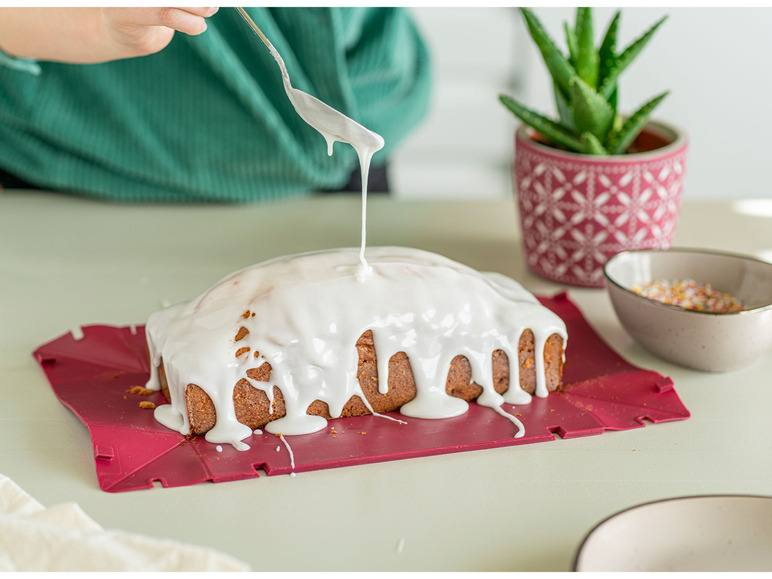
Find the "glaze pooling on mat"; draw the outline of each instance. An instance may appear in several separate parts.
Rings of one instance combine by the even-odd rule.
[[[416,397],[399,410],[406,417],[445,418],[465,413],[469,403],[444,392],[450,361],[457,355],[467,356],[472,369],[472,380],[484,389],[476,402],[495,409],[518,425],[520,436],[525,432],[515,417],[499,408],[504,403],[527,404],[532,397],[519,387],[518,363],[510,363],[510,387],[502,396],[494,390],[491,355],[498,348],[516,362],[520,336],[526,328],[532,330],[535,342],[536,396],[547,397],[544,345],[553,333],[567,339],[565,323],[516,282],[501,274],[485,274],[436,254],[411,248],[371,247],[366,254],[371,273],[364,279],[358,277],[358,249],[346,248],[284,256],[239,270],[220,281],[194,300],[154,313],[146,324],[152,367],[148,388],[160,389],[158,364],[163,360],[172,404],[158,406],[154,414],[161,423],[185,435],[191,433],[184,392],[189,383],[199,385],[210,397],[216,410],[216,425],[205,434],[208,441],[249,448],[241,441],[252,434],[252,429],[236,420],[232,396],[235,384],[243,378],[273,400],[273,385],[279,387],[285,400],[286,416],[266,424],[265,431],[286,435],[310,433],[325,428],[326,419],[305,413],[313,400],[327,402],[331,416],[338,417],[347,401],[355,394],[368,404],[357,379],[358,354],[354,343],[367,330],[372,330],[377,360],[380,393],[388,389],[388,361],[394,353],[406,353],[416,382]],[[271,364],[270,383],[248,378],[247,371],[266,362]],[[234,338],[242,326],[250,332],[237,342]],[[238,350],[249,347],[249,354],[236,356]]]

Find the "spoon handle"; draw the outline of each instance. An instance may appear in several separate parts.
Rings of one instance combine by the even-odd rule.
[[[288,72],[282,58],[271,43],[252,19],[242,7],[235,7],[238,12],[245,21],[267,47],[277,62],[281,70],[284,77],[289,80]]]

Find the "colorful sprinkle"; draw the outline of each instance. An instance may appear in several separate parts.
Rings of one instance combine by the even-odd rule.
[[[742,302],[730,294],[713,289],[710,284],[697,282],[689,279],[675,281],[659,280],[637,285],[631,289],[636,294],[668,304],[679,306],[688,309],[710,312],[735,312],[743,309]]]

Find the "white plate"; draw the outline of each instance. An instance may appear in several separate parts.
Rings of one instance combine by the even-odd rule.
[[[583,541],[576,559],[575,571],[772,571],[772,497],[750,496],[698,496],[652,502],[623,511],[607,519],[594,528]]]

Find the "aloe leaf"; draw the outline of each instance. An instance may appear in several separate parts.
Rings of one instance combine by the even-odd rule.
[[[608,75],[609,71],[612,69],[617,58],[616,51],[617,34],[621,17],[621,11],[617,11],[611,21],[604,35],[599,51],[599,63],[598,86],[600,86]]]
[[[617,111],[618,105],[618,87],[615,87],[615,89],[607,100],[608,103],[611,107],[615,115]]]
[[[537,112],[524,106],[509,96],[501,94],[499,99],[514,115],[548,139],[554,143],[562,145],[571,150],[578,151],[582,150],[582,141],[565,128]]]
[[[669,93],[669,90],[664,92],[645,103],[624,122],[620,129],[611,131],[608,138],[605,143],[607,150],[614,155],[623,154],[630,144],[634,141],[645,125],[653,111]]]
[[[592,14],[592,8],[577,8],[576,16],[575,33],[577,49],[577,55],[574,64],[577,73],[581,79],[594,89],[597,85],[599,66],[599,56],[594,44],[594,36]]]
[[[520,8],[523,15],[530,34],[536,45],[540,51],[543,59],[548,70],[553,79],[564,94],[568,95],[570,89],[569,84],[570,79],[576,75],[576,71],[549,35],[543,25],[531,10],[527,8]]]
[[[617,114],[614,121],[612,128],[610,132],[613,131],[620,132],[621,128],[624,123],[624,119],[621,115]]]
[[[614,90],[618,77],[637,56],[643,49],[659,26],[667,19],[666,15],[649,28],[646,32],[628,46],[617,58],[608,72],[599,88],[599,92],[607,99]]]
[[[600,140],[604,140],[614,121],[614,111],[605,99],[580,78],[576,77],[572,80],[570,100],[574,127],[578,133],[590,132]]]
[[[568,101],[559,89],[555,83],[553,83],[553,88],[554,96],[561,124],[567,129],[571,131],[575,130],[573,122],[572,113]]]
[[[607,156],[608,153],[599,140],[591,133],[583,133],[581,136],[582,148],[581,152],[585,154],[599,156]]]
[[[564,27],[566,42],[568,48],[570,61],[575,68],[578,56],[578,52],[577,39],[573,29],[569,26],[568,22],[564,22]]]

